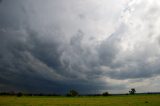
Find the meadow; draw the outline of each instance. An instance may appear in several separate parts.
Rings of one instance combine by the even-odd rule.
[[[12,96],[0,96],[0,106],[160,106],[160,95],[124,95],[120,96],[112,96],[102,97],[104,96],[90,97],[85,96],[83,97],[59,97],[35,96],[24,96],[20,97]]]

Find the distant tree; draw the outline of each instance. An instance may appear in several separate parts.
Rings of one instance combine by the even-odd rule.
[[[131,94],[135,94],[136,92],[135,88],[133,88],[128,92]]]
[[[109,96],[109,93],[108,92],[104,92],[103,94],[102,92],[102,96]]]
[[[18,94],[17,92],[17,97],[19,97],[23,96],[23,95],[20,91]]]
[[[8,92],[9,95],[15,95],[17,94],[13,91]]]
[[[78,96],[80,94],[78,92],[74,90],[70,90],[68,94],[67,92],[67,96]]]

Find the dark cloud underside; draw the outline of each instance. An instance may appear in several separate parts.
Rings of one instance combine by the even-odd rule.
[[[159,8],[160,2],[155,1],[151,2],[142,0],[140,2],[131,0],[123,1],[109,0],[110,1],[82,0],[78,1],[70,0],[66,1],[50,0],[45,1],[41,0],[36,1],[28,0],[24,1],[20,0],[16,0],[12,1],[8,0],[0,0],[0,87],[3,91],[12,90],[20,90],[30,92],[53,92],[64,93],[71,89],[75,89],[83,93],[93,93],[107,90],[121,92],[132,87],[136,87],[143,92],[144,87],[152,83],[151,87],[147,90],[157,91],[159,86],[156,82],[159,80],[160,70],[159,66],[160,62],[159,35],[159,15]],[[138,84],[137,80],[141,81]],[[153,78],[155,78],[153,83]]]

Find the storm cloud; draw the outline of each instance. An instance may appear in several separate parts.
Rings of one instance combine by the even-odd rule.
[[[3,91],[13,90],[17,91],[36,92],[52,92],[65,93],[71,89],[75,89],[82,93],[97,93],[105,91],[116,93],[116,92],[123,93],[127,92],[132,87],[136,88],[140,92],[155,91],[159,91],[160,86],[158,82],[160,79],[160,35],[159,29],[160,21],[159,15],[160,7],[160,2],[156,0],[151,1],[149,0],[123,0],[119,1],[115,0],[103,0],[99,1],[95,0],[81,0],[77,1],[73,0],[27,0],[24,1],[20,0],[1,0],[0,3],[0,89]]]

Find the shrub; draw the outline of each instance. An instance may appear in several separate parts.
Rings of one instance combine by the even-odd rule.
[[[108,92],[104,92],[102,95],[103,96],[109,96],[109,93]]]
[[[23,95],[20,91],[18,94],[17,92],[17,97],[19,97],[23,96]]]

